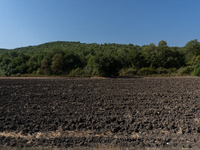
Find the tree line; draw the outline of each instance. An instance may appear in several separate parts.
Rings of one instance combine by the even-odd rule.
[[[68,42],[62,41],[46,43],[41,45],[24,47],[9,50],[7,49],[0,49],[0,76],[13,76],[26,74],[31,75],[50,75],[81,76],[103,76],[107,77],[118,76],[134,76],[163,75],[191,75],[200,76],[200,43],[197,39],[189,41],[184,47],[172,47],[168,46],[166,41],[162,40],[156,45],[152,43],[147,45],[140,46],[131,44],[121,44],[111,43],[99,44],[95,43],[89,44],[77,42]]]

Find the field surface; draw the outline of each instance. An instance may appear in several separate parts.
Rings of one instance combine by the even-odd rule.
[[[158,148],[200,148],[200,78],[196,77],[147,77],[143,78],[112,78],[108,79],[90,78],[0,78],[0,146],[23,147],[95,147],[99,145],[114,145],[123,148]]]

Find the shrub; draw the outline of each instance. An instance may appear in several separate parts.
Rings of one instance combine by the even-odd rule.
[[[5,71],[4,70],[0,68],[0,76],[6,76]]]
[[[21,76],[21,73],[18,73],[15,75],[20,76]]]
[[[190,75],[191,73],[194,69],[194,67],[192,66],[186,66],[188,67],[183,67],[179,68],[177,72],[179,76],[180,75]]]
[[[83,76],[84,74],[82,69],[78,67],[79,68],[77,68],[73,70],[69,73],[69,76],[75,77],[79,76]]]
[[[174,73],[178,70],[175,68],[168,68],[170,69],[166,69],[169,75],[170,74]]]
[[[192,73],[193,76],[200,76],[200,63],[199,63],[195,65],[194,70]]]
[[[129,68],[125,69],[121,69],[119,73],[120,76],[132,76],[137,74],[137,70],[132,68]]]
[[[168,69],[162,68],[164,67],[160,67],[156,69],[157,74],[168,74]]]
[[[141,68],[138,72],[139,75],[145,76],[153,74],[156,74],[157,73],[155,69],[151,68]]]
[[[36,72],[37,75],[41,75],[42,73],[42,69],[40,68],[38,68]]]

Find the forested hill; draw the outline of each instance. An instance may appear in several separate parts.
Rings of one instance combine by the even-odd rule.
[[[4,49],[0,48],[0,53],[7,51],[9,49]]]
[[[77,50],[77,48],[87,44],[76,42],[72,42],[62,41],[59,41],[55,42],[51,42],[42,44],[35,46],[30,46],[18,48],[12,49],[15,50],[25,53],[40,54],[38,53],[48,52],[50,50],[54,49],[58,49],[66,51],[71,50],[69,49]]]
[[[32,75],[55,75],[78,76],[134,76],[160,75],[164,74],[171,75],[200,75],[200,43],[196,40],[189,41],[184,47],[169,47],[166,41],[161,40],[156,47],[154,43],[142,46],[130,44],[119,44],[111,43],[99,44],[95,43],[89,44],[77,42],[68,42],[62,41],[46,43],[40,45],[34,46],[23,47],[10,50],[4,49],[0,49],[0,76],[6,76],[27,74]]]

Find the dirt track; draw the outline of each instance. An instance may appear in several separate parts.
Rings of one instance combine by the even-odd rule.
[[[159,147],[182,148],[196,148],[200,146],[200,78],[196,77],[167,77],[163,78],[124,78],[102,79],[76,78],[0,78],[0,145],[18,147],[71,147],[76,146],[89,147],[93,147],[99,144],[114,145],[118,145],[123,148],[128,147],[136,148]]]

